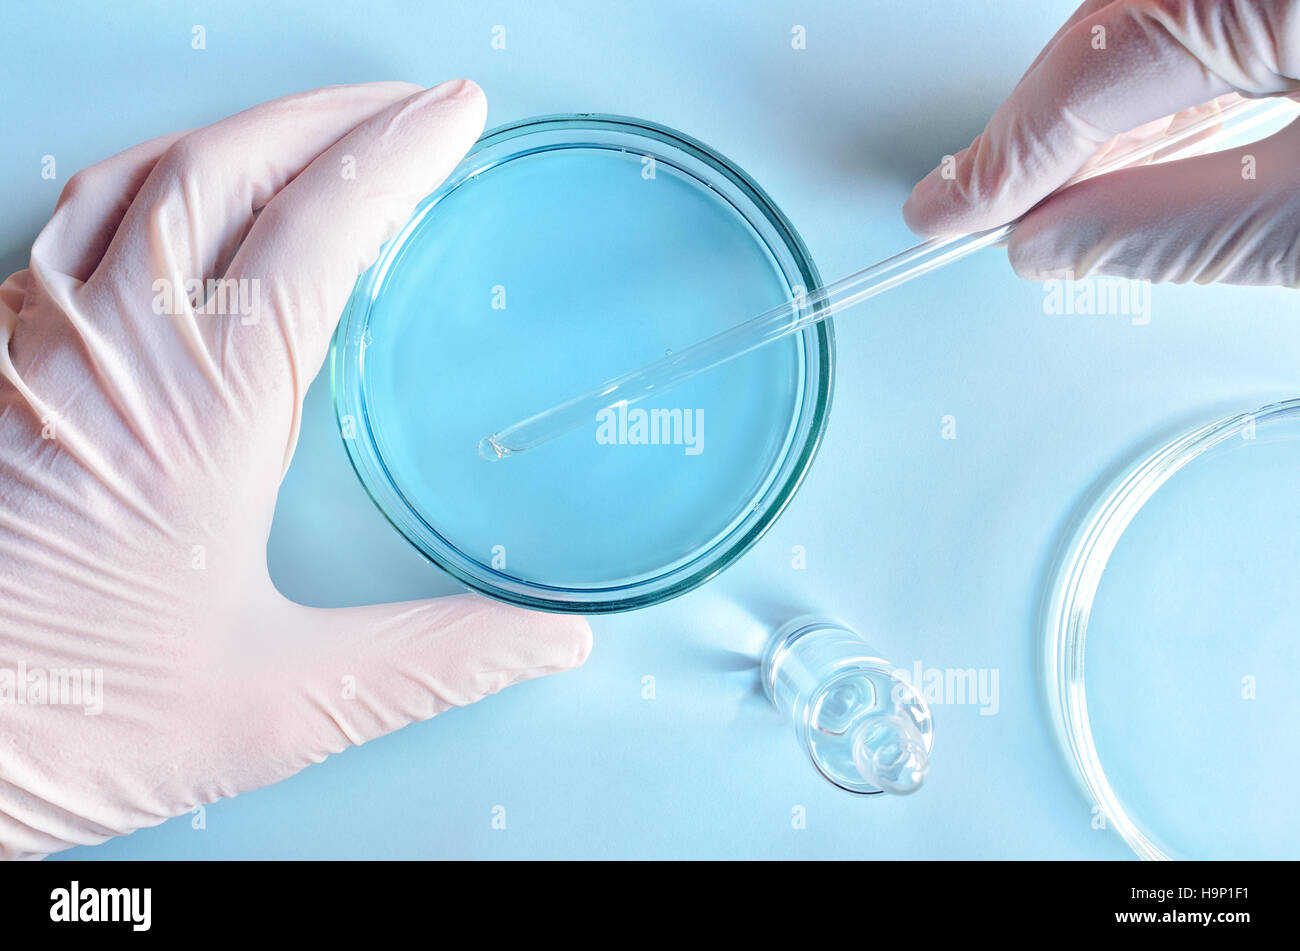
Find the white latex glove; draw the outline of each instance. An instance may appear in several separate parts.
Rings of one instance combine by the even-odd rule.
[[[903,210],[908,226],[923,235],[976,231],[1016,219],[1065,182],[1115,136],[1142,138],[1186,117],[1185,111],[1232,92],[1254,97],[1300,90],[1300,0],[1087,0],[1054,37],[972,145],[958,155],[947,179],[942,165],[917,184]],[[1010,260],[1018,274],[1033,279],[1095,274],[1173,282],[1300,285],[1300,122],[1265,140],[1236,150],[1109,174],[1074,186],[1031,212],[1008,240]],[[1253,156],[1254,179],[1245,175],[1244,157]]]
[[[284,600],[267,577],[266,544],[280,481],[293,451],[304,392],[324,360],[330,336],[357,276],[473,143],[485,120],[485,99],[472,82],[449,82],[427,91],[401,82],[327,88],[267,103],[202,129],[144,143],[74,176],[32,249],[30,266],[0,286],[0,785],[0,856],[33,857],[150,826],[202,804],[279,781],[328,755],[527,679],[582,664],[590,648],[590,629],[581,618],[527,613],[472,596],[337,610],[309,609]],[[101,671],[102,713],[87,715],[92,706],[34,701],[32,671]],[[225,275],[217,306],[177,304],[178,316],[155,313],[160,284]],[[230,288],[242,279],[254,305],[231,308]]]

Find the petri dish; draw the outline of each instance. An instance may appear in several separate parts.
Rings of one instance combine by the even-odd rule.
[[[424,201],[356,285],[331,349],[331,381],[344,444],[361,482],[385,517],[429,560],[471,588],[506,602],[552,611],[596,613],[644,607],[687,592],[735,562],[766,530],[791,499],[813,460],[827,421],[832,391],[833,333],[829,323],[757,350],[661,394],[595,418],[588,427],[497,463],[477,456],[481,437],[819,285],[816,268],[797,233],[769,197],[736,166],[693,138],[644,120],[596,114],[528,119],[488,132],[442,186]]]
[[[1300,858],[1300,827],[1291,792],[1300,780],[1300,582],[1300,406],[1299,399],[1224,418],[1183,434],[1130,465],[1092,503],[1067,541],[1045,606],[1048,697],[1061,740],[1093,806],[1093,827],[1115,830],[1142,859]]]

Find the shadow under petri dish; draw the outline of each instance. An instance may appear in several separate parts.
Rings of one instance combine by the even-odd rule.
[[[377,265],[364,300],[364,331],[340,329],[359,341],[334,357],[358,366],[352,393],[365,421],[358,439],[373,456],[391,497],[375,499],[415,544],[475,587],[507,600],[564,610],[598,610],[639,605],[664,593],[668,575],[699,583],[748,546],[783,505],[812,456],[829,399],[829,338],[806,334],[758,350],[652,398],[593,419],[590,425],[501,462],[485,462],[476,451],[482,436],[790,298],[799,279],[741,210],[693,172],[645,153],[579,140],[519,151],[432,196]]]

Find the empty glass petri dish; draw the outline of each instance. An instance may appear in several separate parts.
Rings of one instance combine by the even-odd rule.
[[[761,536],[788,503],[811,464],[827,421],[832,389],[833,336],[829,322],[758,350],[659,395],[593,418],[591,425],[499,463],[478,457],[478,441],[489,433],[820,285],[819,275],[797,233],[767,195],[734,165],[694,139],[652,123],[610,115],[537,117],[487,133],[443,186],[427,198],[356,285],[331,348],[331,375],[336,410],[350,460],[372,499],[394,526],[428,559],[470,587],[506,602],[547,610],[592,613],[640,608],[685,593],[729,566]]]
[[[1093,805],[1093,826],[1115,830],[1141,858],[1239,859],[1300,857],[1300,824],[1292,792],[1300,778],[1300,471],[1300,401],[1290,401],[1220,420],[1182,435],[1128,467],[1092,504],[1067,542],[1045,606],[1048,694],[1061,739]]]

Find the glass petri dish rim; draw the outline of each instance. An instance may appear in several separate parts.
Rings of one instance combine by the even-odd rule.
[[[1252,412],[1226,417],[1182,434],[1120,473],[1091,503],[1062,544],[1045,598],[1043,616],[1046,689],[1053,725],[1083,787],[1106,820],[1140,859],[1157,861],[1184,858],[1150,836],[1129,813],[1114,790],[1101,763],[1088,718],[1084,663],[1088,624],[1104,570],[1120,538],[1146,502],[1177,473],[1198,458],[1248,431],[1258,440],[1260,431],[1300,420],[1300,398],[1268,404]]]
[[[770,197],[736,165],[694,138],[648,120],[596,113],[546,115],[505,124],[484,134],[449,178],[419,206],[409,222],[382,248],[376,262],[361,275],[346,306],[330,348],[330,380],[336,415],[349,461],[373,503],[396,530],[428,560],[465,585],[495,599],[525,607],[556,612],[593,614],[632,610],[671,599],[698,587],[735,562],[764,535],[797,492],[820,446],[829,416],[834,376],[834,334],[830,319],[802,333],[804,387],[790,448],[747,515],[712,546],[655,578],[597,588],[568,588],[520,581],[468,556],[440,536],[403,499],[371,437],[364,391],[364,339],[370,309],[404,243],[442,196],[502,162],[531,152],[574,147],[612,148],[638,155],[667,150],[674,158],[669,164],[700,182],[745,220],[789,283],[808,289],[821,285],[820,275],[800,235]],[[356,432],[347,437],[348,423]]]

